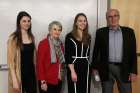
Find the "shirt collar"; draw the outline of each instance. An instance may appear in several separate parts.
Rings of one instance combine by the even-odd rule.
[[[113,28],[109,27],[109,31],[121,31],[120,25],[119,27],[115,28],[117,29],[111,29]]]

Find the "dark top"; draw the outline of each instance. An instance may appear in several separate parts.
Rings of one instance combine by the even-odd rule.
[[[79,41],[75,39],[72,35],[72,33],[70,33],[66,36],[65,45],[65,59],[67,64],[71,64],[76,61],[78,61],[74,59],[76,58],[77,59],[76,57],[80,57],[83,61],[84,58],[82,57],[85,57],[86,61],[89,60],[89,54],[90,48],[90,44],[86,46],[85,45],[81,45],[83,44],[82,41]]]
[[[23,49],[21,51],[21,73],[22,77],[28,77],[26,78],[32,77],[33,74],[34,76],[34,66],[33,62],[34,56],[34,44],[32,43],[28,43],[30,44],[23,44]]]
[[[23,44],[23,48],[21,50],[21,73],[22,87],[22,92],[25,93],[23,92],[30,93],[37,93],[36,82],[35,70],[34,63],[34,47],[35,49],[34,43],[30,43],[28,44]]]

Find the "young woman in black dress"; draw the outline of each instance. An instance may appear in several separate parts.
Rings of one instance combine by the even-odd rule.
[[[31,31],[31,17],[27,12],[23,11],[20,11],[17,17],[17,22],[16,31],[10,35],[8,42],[8,48],[7,52],[8,56],[9,76],[9,93],[37,93],[36,81],[35,68],[34,64],[35,60],[34,61],[35,55],[35,50],[34,37]]]
[[[73,26],[73,31],[68,34],[67,35],[65,41],[65,58],[67,65],[67,71],[68,89],[68,93],[90,93],[90,69],[89,60],[90,44],[90,40],[91,38],[88,32],[88,23],[86,15],[82,13],[80,13],[76,15]]]

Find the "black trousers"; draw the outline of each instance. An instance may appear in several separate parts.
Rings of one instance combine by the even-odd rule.
[[[40,93],[60,93],[61,92],[62,82],[59,82],[57,85],[47,84],[48,89],[47,87],[47,91],[43,91],[41,88],[41,82],[39,80],[39,89]]]

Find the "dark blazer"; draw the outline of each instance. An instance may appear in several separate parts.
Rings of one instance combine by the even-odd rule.
[[[105,28],[101,28],[96,31],[96,36],[94,48],[93,55],[93,59],[91,64],[93,66],[91,67],[98,70],[102,81],[108,80],[108,65],[109,61],[108,63],[109,51],[109,27],[103,27]],[[136,47],[136,42],[135,35],[133,29],[126,27],[122,27],[121,25],[120,29],[121,28],[123,39],[123,55],[122,59],[121,72],[122,80],[127,82],[129,77],[130,72],[131,73],[133,73],[137,74],[137,64]]]

